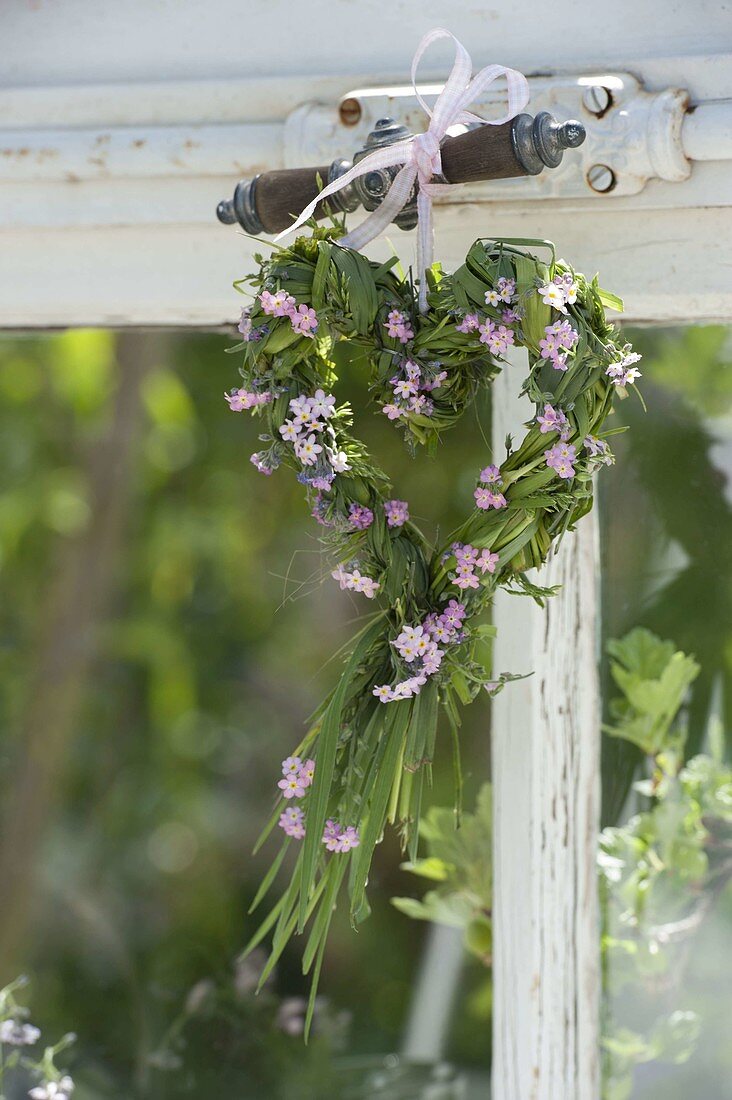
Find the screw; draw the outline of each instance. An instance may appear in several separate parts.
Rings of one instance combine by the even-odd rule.
[[[346,126],[355,126],[361,120],[362,110],[360,101],[354,97],[349,97],[341,101],[339,108],[339,115],[342,124]]]
[[[596,117],[601,118],[610,108],[613,102],[612,95],[609,89],[603,86],[594,85],[586,88],[582,98],[583,105],[588,112]]]
[[[376,198],[383,196],[388,188],[388,183],[385,174],[379,170],[366,173],[363,179],[363,185],[368,194]]]
[[[587,182],[591,189],[598,193],[607,193],[611,191],[615,188],[617,181],[614,171],[606,165],[600,164],[595,164],[590,167],[587,173]]]

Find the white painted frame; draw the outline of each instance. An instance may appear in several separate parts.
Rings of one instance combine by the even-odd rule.
[[[257,244],[214,222],[213,210],[241,176],[297,160],[307,120],[317,118],[317,148],[352,154],[354,137],[338,123],[337,101],[354,88],[406,82],[411,52],[424,31],[445,22],[470,48],[477,66],[496,60],[531,73],[633,72],[651,91],[680,86],[695,103],[730,99],[732,35],[727,8],[712,0],[669,6],[665,0],[616,0],[612,10],[567,0],[445,6],[440,0],[384,5],[382,0],[248,0],[175,0],[126,0],[125,4],[71,0],[5,0],[0,18],[0,329],[75,325],[213,327],[232,324],[241,305],[230,284],[249,269]],[[594,528],[590,518],[541,576],[565,585],[546,613],[516,597],[499,600],[497,663],[506,669],[535,668],[533,679],[511,686],[497,700],[493,726],[496,837],[494,1100],[593,1100],[598,1094],[598,944],[594,878],[598,769]],[[650,182],[639,195],[571,197],[511,197],[511,190],[468,190],[437,211],[437,252],[447,268],[458,264],[475,235],[547,237],[582,271],[602,267],[603,282],[626,299],[626,319],[643,322],[732,321],[731,204],[728,164],[711,162],[696,165],[684,183]],[[519,417],[510,370],[497,385],[496,450]],[[432,81],[444,76],[446,57],[424,75]],[[404,256],[412,246],[396,229],[393,242]],[[371,251],[384,257],[391,246],[382,240]]]

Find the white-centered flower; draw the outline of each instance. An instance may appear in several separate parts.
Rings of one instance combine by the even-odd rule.
[[[34,1045],[41,1036],[40,1029],[30,1024],[22,1023],[12,1020],[7,1020],[0,1022],[0,1043],[16,1046]]]
[[[348,471],[351,468],[348,462],[346,453],[342,451],[336,452],[330,450],[329,455],[330,462],[333,469],[336,473],[340,473]]]
[[[317,461],[317,455],[322,452],[322,447],[317,444],[315,435],[311,434],[305,439],[298,440],[295,444],[295,450],[298,457],[304,465],[314,465]]]
[[[66,1075],[57,1081],[48,1081],[30,1090],[28,1095],[34,1100],[70,1100],[74,1089],[74,1084],[70,1076]]]
[[[563,313],[566,313],[566,300],[564,289],[554,283],[548,283],[538,288],[538,292],[542,297],[542,301]]]
[[[298,425],[296,425],[292,420],[287,420],[279,427],[279,431],[283,439],[287,441],[294,442],[298,439],[299,435]]]

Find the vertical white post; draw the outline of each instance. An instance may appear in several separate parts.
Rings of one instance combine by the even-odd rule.
[[[497,629],[494,671],[534,672],[530,678],[507,685],[494,702],[492,730],[492,769],[494,788],[494,983],[493,1100],[595,1100],[599,1095],[599,937],[595,863],[599,809],[599,691],[596,662],[597,594],[596,520],[593,513],[580,522],[575,534],[566,536],[556,556],[536,575],[539,584],[563,586],[542,610],[529,597],[500,594],[494,607]],[[493,441],[498,463],[509,431],[519,442],[532,408],[517,397],[518,357],[494,384]]]

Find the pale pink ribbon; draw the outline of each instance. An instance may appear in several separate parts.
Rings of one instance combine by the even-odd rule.
[[[356,178],[374,170],[403,165],[393,181],[384,200],[362,223],[340,240],[341,244],[359,250],[386,229],[408,202],[416,180],[418,184],[417,208],[418,216],[417,261],[419,276],[419,309],[425,313],[427,306],[427,282],[425,273],[433,261],[432,198],[456,185],[431,183],[432,177],[442,173],[440,146],[449,128],[457,124],[480,123],[499,126],[516,116],[529,102],[529,88],[525,76],[516,70],[497,65],[488,65],[472,77],[472,61],[466,49],[448,30],[437,28],[427,33],[421,41],[414,56],[411,71],[412,84],[418,101],[430,119],[428,131],[376,150],[362,159],[352,168],[321,190],[317,197],[304,209],[292,226],[278,235],[277,240],[301,226],[312,214],[318,202],[348,185]],[[417,67],[426,49],[435,41],[442,38],[450,38],[455,44],[455,62],[447,80],[431,111],[416,88]],[[486,120],[466,110],[476,97],[501,76],[507,77],[508,112],[500,119]]]

